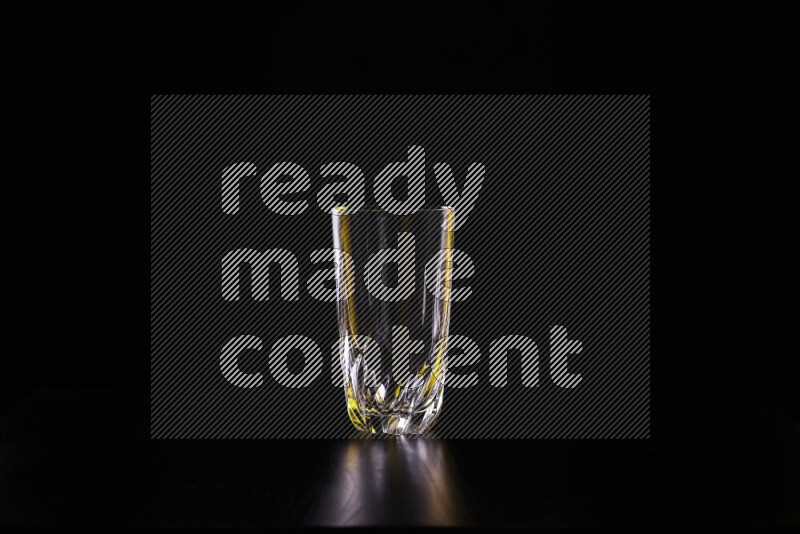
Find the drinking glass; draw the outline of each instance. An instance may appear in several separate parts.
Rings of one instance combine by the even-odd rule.
[[[442,407],[449,332],[454,210],[449,207],[419,210],[410,214],[397,214],[378,208],[367,207],[351,210],[346,206],[339,206],[332,209],[333,235],[339,332],[339,353],[349,418],[357,429],[374,434],[419,434],[431,427],[439,416]]]

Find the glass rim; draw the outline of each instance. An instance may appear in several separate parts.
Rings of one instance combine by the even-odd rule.
[[[373,212],[377,213],[382,212],[387,213],[392,215],[396,215],[377,205],[366,205],[356,209],[351,212],[349,211],[349,207],[345,205],[334,206],[330,211],[333,216],[337,215],[354,214],[365,212]],[[434,206],[436,207],[423,208],[417,209],[410,213],[403,215],[412,215],[421,212],[434,212],[455,211],[452,206]]]

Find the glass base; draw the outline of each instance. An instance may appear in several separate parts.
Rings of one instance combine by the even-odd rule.
[[[380,433],[392,435],[414,435],[422,434],[433,425],[433,421],[426,422],[424,413],[420,413],[401,415],[383,415],[368,418],[367,424],[370,433]]]
[[[440,389],[435,398],[430,403],[426,409],[410,412],[395,411],[391,412],[363,412],[359,410],[351,410],[349,403],[348,414],[355,427],[362,432],[373,434],[400,435],[418,435],[424,433],[434,425],[440,413],[443,397]]]

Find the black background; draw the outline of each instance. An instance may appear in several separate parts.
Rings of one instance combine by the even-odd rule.
[[[798,416],[797,388],[789,366],[794,356],[789,262],[794,248],[791,196],[792,150],[785,132],[786,34],[780,23],[787,15],[774,11],[739,13],[683,9],[664,20],[640,6],[611,6],[592,3],[469,4],[419,3],[285,5],[227,4],[206,11],[189,3],[150,12],[128,7],[11,4],[7,10],[10,104],[7,187],[10,233],[7,252],[9,298],[2,397],[6,409],[41,390],[128,390],[147,404],[149,371],[147,280],[148,103],[150,93],[652,93],[656,71],[666,87],[655,99],[656,156],[653,160],[657,324],[652,361],[652,439],[646,443],[606,443],[592,454],[613,463],[636,454],[651,454],[655,471],[671,473],[639,498],[657,509],[634,507],[632,522],[681,521],[735,524],[742,508],[776,501],[759,459],[772,448],[759,426],[770,418],[747,403],[752,398],[769,413]],[[525,478],[516,477],[493,499],[485,500],[484,522],[499,521],[489,510],[506,502],[526,507]],[[539,444],[502,442],[505,470],[523,464]],[[148,415],[145,408],[125,412],[125,435],[146,433]],[[645,487],[628,472],[596,495]],[[596,489],[612,470],[591,474]],[[207,452],[196,448],[176,454],[203,458]],[[481,470],[472,470],[472,488],[481,487]],[[586,464],[563,474],[576,479]],[[99,457],[119,458],[119,452],[105,451]]]

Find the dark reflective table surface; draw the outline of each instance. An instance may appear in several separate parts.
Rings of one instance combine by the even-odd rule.
[[[731,434],[665,444],[658,441],[622,441],[442,440],[435,437],[345,441],[149,440],[147,400],[130,393],[42,393],[31,396],[0,420],[0,522],[14,524],[155,527],[225,527],[409,525],[432,526],[480,526],[550,528],[654,528],[693,524],[731,526],[796,523],[800,441],[796,423],[761,405],[742,402],[742,410],[725,412],[738,421],[738,428],[719,421]]]
[[[354,440],[336,443],[332,448],[330,470],[320,481],[318,498],[309,511],[308,524],[340,526],[411,524],[422,525],[474,525],[475,521],[463,494],[464,481],[457,473],[447,442],[436,439],[414,439],[401,438],[390,440]]]

